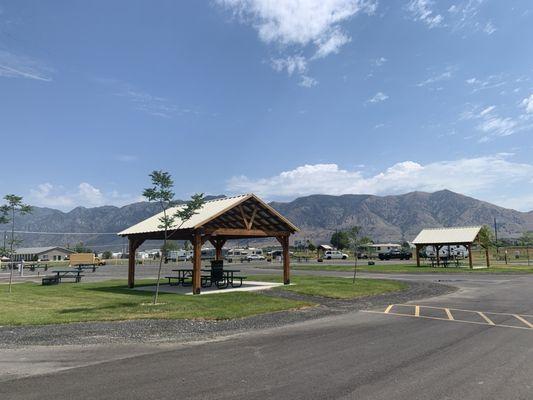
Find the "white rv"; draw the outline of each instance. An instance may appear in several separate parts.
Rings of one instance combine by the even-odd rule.
[[[468,250],[465,246],[459,245],[445,245],[440,248],[439,254],[439,258],[468,258]],[[428,257],[432,258],[436,257],[436,250],[434,246],[426,246],[425,252]]]

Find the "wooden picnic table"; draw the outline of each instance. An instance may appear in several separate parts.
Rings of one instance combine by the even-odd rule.
[[[176,281],[175,285],[179,285],[180,283],[184,286],[188,286],[193,283],[187,284],[186,281],[188,278],[192,278],[193,274],[193,268],[180,268],[178,269],[172,269],[173,272],[177,272],[179,274],[176,276],[168,276],[165,278],[169,279],[169,285],[172,285],[172,280]],[[229,286],[236,287],[242,286],[242,281],[246,277],[237,277],[241,281],[239,286],[234,285],[234,280],[236,279],[235,274],[241,271],[238,269],[227,269],[222,269],[223,281],[225,283],[211,282],[211,284],[214,283],[220,288]],[[211,277],[212,268],[202,268],[201,272],[205,273],[202,276],[204,283],[204,287],[207,286],[207,281],[209,281]]]

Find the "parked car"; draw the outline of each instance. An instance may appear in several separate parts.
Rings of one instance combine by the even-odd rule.
[[[322,258],[330,260],[333,259],[347,259],[348,257],[348,255],[339,251],[335,250],[329,250],[324,253],[324,257]]]
[[[263,255],[257,254],[249,254],[246,258],[246,259],[248,262],[256,260],[265,260],[265,257]]]
[[[411,259],[412,255],[412,253],[408,251],[400,250],[396,250],[394,249],[387,252],[378,254],[378,258],[381,260],[389,260],[394,259],[407,260]]]

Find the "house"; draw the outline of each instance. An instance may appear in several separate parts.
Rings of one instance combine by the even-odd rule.
[[[74,251],[63,247],[55,246],[50,247],[42,247],[20,248],[15,250],[15,254],[13,256],[13,261],[59,261],[67,259],[69,255],[75,253]]]

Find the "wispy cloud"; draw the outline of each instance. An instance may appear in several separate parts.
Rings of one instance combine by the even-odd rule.
[[[521,103],[521,106],[525,108],[526,113],[533,114],[533,94],[532,94],[528,97],[523,99]]]
[[[430,85],[451,79],[453,76],[455,72],[456,68],[454,67],[447,67],[445,71],[443,72],[438,73],[416,84],[416,86],[421,87],[427,86]]]
[[[119,206],[139,201],[142,201],[142,197],[128,194],[122,194],[116,191],[111,191],[107,193],[96,187],[86,182],[82,182],[74,188],[67,188],[46,182],[38,185],[36,188],[30,190],[28,198],[31,203],[37,206],[50,207],[57,208],[63,210],[69,210],[77,206],[93,207],[107,205],[115,205]]]
[[[128,83],[112,78],[95,78],[94,81],[109,88],[113,95],[126,99],[137,110],[156,117],[165,118],[170,118],[190,114],[200,114],[200,112],[186,107],[181,107],[165,97],[157,96],[142,90]]]
[[[9,78],[22,78],[48,82],[52,81],[52,70],[43,63],[35,59],[25,56],[17,55],[7,51],[0,50],[0,77]]]
[[[499,88],[505,86],[507,82],[502,74],[497,75],[491,75],[485,78],[481,78],[473,77],[466,80],[466,84],[472,88],[472,94],[480,91],[494,89]]]
[[[513,162],[509,160],[509,155],[503,154],[492,155],[454,160],[433,162],[424,165],[413,161],[400,162],[380,172],[368,176],[359,170],[348,170],[340,168],[337,164],[324,164],[304,165],[271,177],[254,179],[244,176],[233,177],[228,181],[227,189],[233,193],[253,192],[270,199],[289,199],[299,196],[315,194],[331,194],[335,195],[364,193],[369,194],[396,194],[416,190],[432,191],[447,189],[492,200],[498,200],[494,196],[504,187],[526,184],[531,190],[523,195],[524,202],[515,199],[515,207],[528,207],[525,201],[533,196],[532,175],[533,177],[533,164]]]
[[[367,102],[372,103],[377,103],[382,102],[388,99],[389,97],[388,95],[382,92],[377,92],[376,94],[369,99],[368,98]]]
[[[380,67],[382,66],[388,61],[387,58],[383,57],[376,58],[378,59],[373,60],[373,64],[378,67]]]
[[[257,30],[260,40],[269,45],[275,44],[281,55],[272,61],[273,68],[277,71],[287,70],[291,76],[291,71],[304,76],[307,72],[307,64],[311,61],[338,53],[343,46],[350,42],[351,38],[346,31],[342,28],[342,24],[360,13],[373,14],[377,7],[377,0],[287,0],[283,1],[261,0],[215,0],[218,4],[232,11],[244,23],[251,25]],[[310,82],[305,77],[301,82]],[[301,85],[308,87],[315,85]]]
[[[430,0],[412,0],[407,4],[407,9],[415,21],[420,21],[427,25],[430,28],[434,28],[443,25],[443,16],[433,11],[434,2]]]
[[[461,114],[461,120],[471,120],[475,122],[475,127],[483,136],[477,140],[481,143],[489,142],[495,138],[509,136],[521,131],[527,130],[533,128],[533,124],[528,116],[523,114],[519,114],[515,116],[502,116],[495,105],[485,106],[487,107],[471,106]],[[524,99],[520,106],[527,108],[527,106]]]

